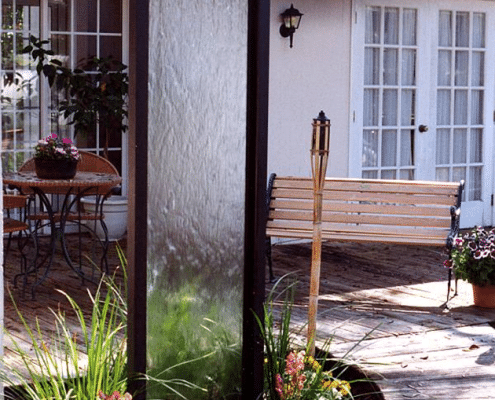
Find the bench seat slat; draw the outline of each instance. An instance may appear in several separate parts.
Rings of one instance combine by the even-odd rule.
[[[351,224],[378,224],[385,225],[408,226],[417,226],[440,227],[449,228],[451,223],[450,218],[426,217],[411,217],[391,215],[350,214],[327,212],[322,212],[322,221],[327,222],[337,222]],[[289,211],[277,210],[275,211],[270,211],[269,216],[270,219],[300,220],[309,221],[313,219],[311,211]]]
[[[345,236],[350,233],[361,233],[369,235],[376,234],[386,236],[401,235],[415,237],[425,237],[446,238],[449,230],[445,228],[419,228],[399,226],[365,225],[355,225],[332,223],[322,223],[322,232],[337,232],[343,236]],[[292,230],[310,232],[308,237],[312,237],[313,227],[313,223],[308,221],[268,221],[267,226],[267,236],[274,236],[272,232],[280,230],[288,231]]]
[[[439,238],[433,237],[432,238],[426,237],[387,236],[375,235],[351,234],[343,236],[340,232],[334,233],[323,232],[322,237],[323,240],[330,240],[338,242],[344,241],[363,242],[375,242],[395,244],[423,245],[430,246],[444,247],[446,243],[446,237]],[[275,230],[271,232],[271,236],[286,238],[305,239],[312,239],[312,231],[297,231]]]

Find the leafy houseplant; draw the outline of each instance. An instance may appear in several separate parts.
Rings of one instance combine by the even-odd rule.
[[[72,70],[64,65],[60,60],[54,57],[54,52],[43,47],[50,42],[46,40],[41,40],[31,35],[29,39],[30,44],[23,49],[23,53],[29,54],[36,63],[36,70],[39,76],[44,75],[48,80],[49,86],[67,95],[66,100],[61,101],[58,108],[74,127],[76,135],[94,132],[98,125],[104,138],[104,155],[108,160],[108,151],[111,135],[120,135],[128,129],[125,120],[127,116],[128,75],[126,72],[127,66],[121,62],[111,58],[102,58],[92,57],[82,67]]]
[[[451,258],[445,262],[445,266],[453,269],[456,278],[460,278],[472,284],[479,286],[495,285],[495,229],[488,231],[481,227],[477,227],[470,232],[464,235],[458,235],[454,240],[454,246],[451,254]]]

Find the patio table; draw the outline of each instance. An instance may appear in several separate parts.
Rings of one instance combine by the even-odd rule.
[[[94,172],[78,172],[73,179],[39,179],[33,171],[25,172],[7,173],[3,175],[3,183],[19,190],[22,194],[33,195],[38,198],[41,205],[46,211],[46,218],[49,222],[50,230],[51,253],[48,255],[48,259],[37,265],[38,254],[36,254],[32,269],[24,272],[24,288],[27,283],[27,274],[38,271],[45,261],[48,261],[43,275],[33,284],[31,297],[35,298],[35,288],[44,282],[48,275],[54,259],[57,241],[59,238],[64,257],[69,267],[81,277],[84,283],[84,278],[93,281],[82,272],[81,255],[79,259],[79,267],[75,266],[70,257],[67,247],[65,235],[66,231],[66,223],[71,220],[76,220],[80,223],[81,212],[74,213],[74,208],[84,196],[96,196],[96,210],[94,214],[101,213],[102,205],[110,193],[111,189],[119,185],[122,179],[118,175]],[[103,250],[102,262],[106,262],[106,254],[108,250],[108,239],[106,227],[103,218],[98,218],[105,233],[105,238],[102,244]],[[52,194],[60,195],[63,199],[61,209],[56,211],[47,196]],[[37,228],[33,231],[37,234]]]

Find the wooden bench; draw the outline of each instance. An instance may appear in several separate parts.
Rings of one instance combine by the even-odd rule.
[[[450,252],[453,240],[459,231],[460,208],[464,183],[394,180],[379,180],[344,178],[326,178],[324,187],[322,211],[322,239],[328,241],[375,242],[396,244],[444,247]],[[273,173],[269,180],[267,197],[268,215],[266,230],[267,240],[267,251],[270,279],[274,279],[271,256],[271,238],[313,239],[313,182],[311,178],[293,177],[278,177]],[[449,271],[448,297],[450,292],[451,270]]]

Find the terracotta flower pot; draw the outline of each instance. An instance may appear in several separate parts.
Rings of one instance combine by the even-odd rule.
[[[495,308],[495,285],[490,285],[481,287],[473,284],[472,287],[473,289],[474,305],[485,308]]]
[[[71,160],[65,159],[59,160],[45,159],[41,159],[35,158],[35,171],[38,178],[43,179],[72,179],[76,175],[77,169],[77,165],[78,161]]]

